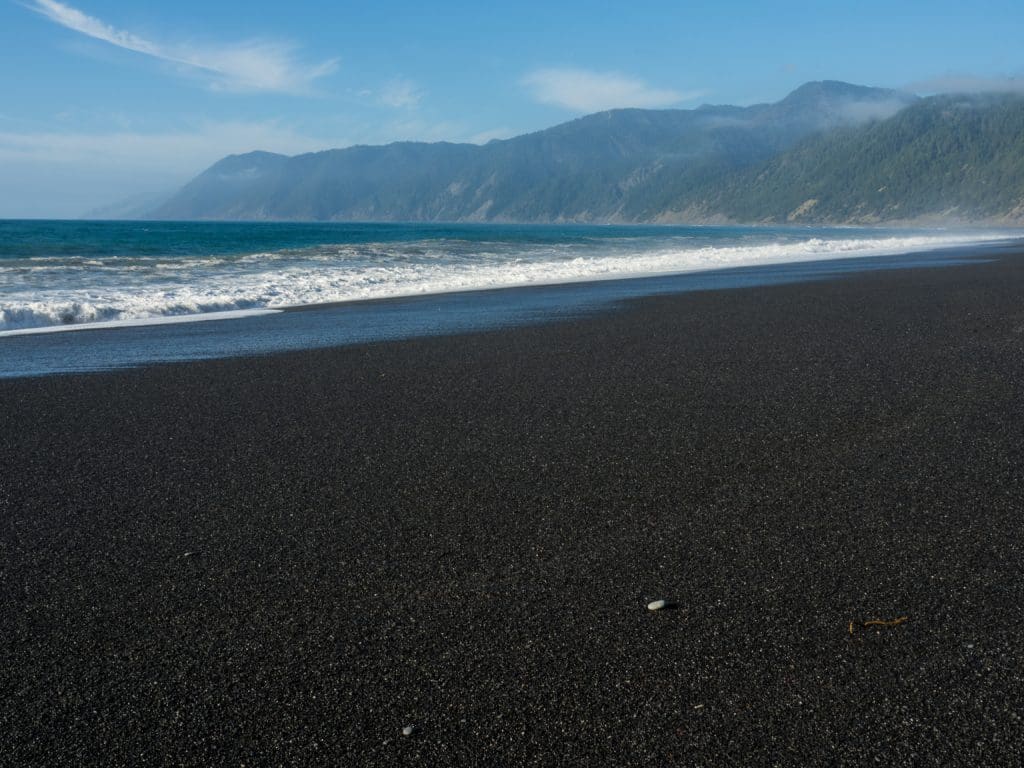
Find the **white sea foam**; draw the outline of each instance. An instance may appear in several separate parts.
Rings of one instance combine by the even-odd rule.
[[[745,242],[742,238],[719,244],[690,239],[650,241],[627,237],[570,244],[501,242],[437,241],[335,245],[226,257],[59,260],[33,259],[31,265],[0,261],[0,335],[80,327],[84,324],[173,322],[218,318],[295,306],[434,293],[678,273],[710,269],[904,253],[957,246],[1006,238],[1004,233],[970,235],[943,234],[813,237],[777,242]]]
[[[255,310],[239,310],[212,312],[201,314],[170,316],[156,316],[134,319],[127,319],[92,322],[56,326],[32,327],[9,330],[0,330],[0,337],[79,331],[106,328],[151,326],[155,325],[200,322],[241,318],[246,317],[280,313],[283,310],[269,309],[259,309]]]

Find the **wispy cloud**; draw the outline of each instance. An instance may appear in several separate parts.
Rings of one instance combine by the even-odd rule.
[[[530,90],[537,101],[581,112],[590,112],[623,107],[667,107],[703,96],[703,91],[680,92],[676,90],[654,87],[639,79],[616,72],[597,72],[580,69],[550,68],[536,70],[523,77],[520,83]]]
[[[968,94],[973,93],[1024,93],[1024,76],[1009,76],[983,77],[966,74],[947,74],[938,77],[909,84],[904,90],[923,94],[950,93]]]
[[[306,92],[313,81],[334,71],[338,61],[333,59],[314,65],[304,65],[295,59],[293,45],[259,40],[218,45],[162,44],[114,27],[75,8],[55,0],[28,0],[27,6],[58,24],[92,38],[189,69],[199,70],[211,76],[211,86],[227,90],[251,90],[289,92]]]
[[[485,144],[493,140],[501,140],[510,138],[515,135],[514,131],[508,128],[501,127],[478,132],[468,137],[468,142],[475,144]]]
[[[856,125],[868,122],[885,120],[909,106],[910,102],[907,98],[896,98],[872,101],[861,101],[853,100],[836,106],[836,110],[843,121]]]
[[[390,107],[411,109],[419,105],[422,98],[422,94],[413,82],[404,78],[396,78],[385,84],[378,96],[380,102]]]

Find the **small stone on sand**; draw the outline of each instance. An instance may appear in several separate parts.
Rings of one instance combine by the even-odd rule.
[[[415,731],[415,726],[410,724],[406,726],[402,729],[402,736],[409,737],[413,735]]]
[[[651,611],[658,611],[663,609],[668,606],[668,602],[664,599],[660,599],[651,602],[647,604],[647,609]]]

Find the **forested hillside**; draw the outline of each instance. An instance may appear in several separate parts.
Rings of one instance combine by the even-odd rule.
[[[833,82],[807,83],[779,102],[748,107],[706,106],[693,110],[617,110],[595,114],[543,131],[485,145],[404,142],[383,146],[359,146],[290,157],[258,152],[224,158],[151,213],[154,218],[279,220],[759,223],[872,223],[943,219],[951,222],[1024,220],[1024,97],[1014,95],[917,97],[892,91]]]
[[[733,176],[719,186],[694,187],[681,200],[681,208],[694,217],[721,216],[738,221],[869,223],[937,216],[958,220],[1020,219],[1024,213],[1024,98],[1012,96],[955,97],[943,96],[922,100],[891,118],[854,129],[839,129],[814,137],[758,167]]]

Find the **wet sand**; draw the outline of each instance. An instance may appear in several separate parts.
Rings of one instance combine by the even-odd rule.
[[[0,380],[0,748],[12,765],[627,765],[1014,764],[1024,735],[1024,257],[1012,254],[990,264],[858,274],[825,282],[646,298],[578,320],[500,331],[98,374]],[[863,626],[862,621],[905,617],[899,626]],[[656,613],[644,607],[660,597],[674,605]]]

